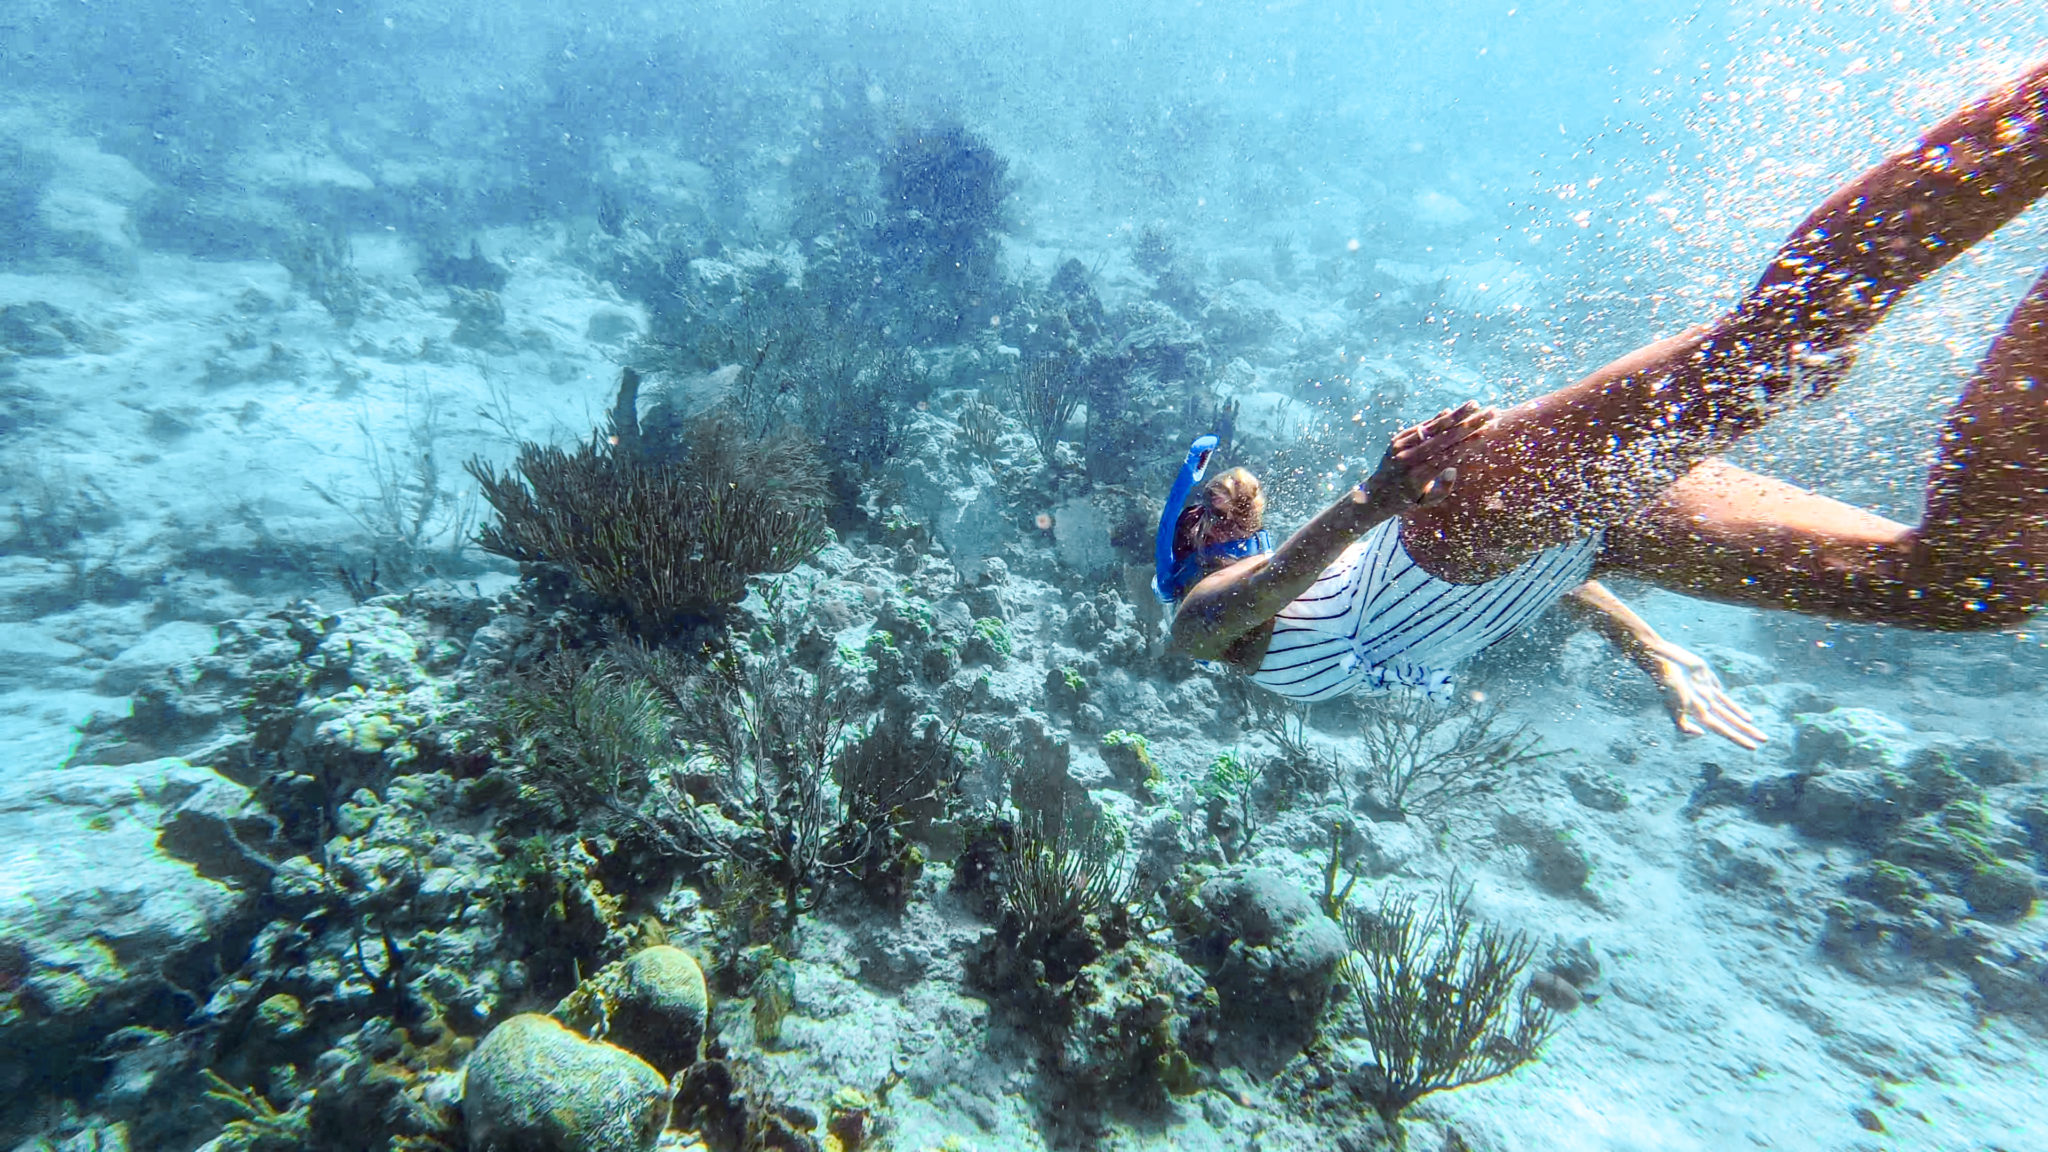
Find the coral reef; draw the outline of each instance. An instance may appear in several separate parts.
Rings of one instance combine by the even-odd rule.
[[[1670,605],[1774,741],[1757,755],[1671,739],[1655,693],[1586,636],[1546,624],[1475,667],[1453,709],[1402,697],[1292,709],[1168,651],[1148,550],[1177,445],[1204,430],[1269,481],[1277,528],[1355,478],[1386,433],[1438,405],[1561,371],[1596,341],[1527,355],[1511,342],[1546,338],[1520,258],[1444,266],[1487,238],[1453,232],[1450,192],[1415,199],[1390,169],[1369,199],[1426,208],[1414,244],[1328,187],[1301,198],[1338,223],[1250,223],[1232,198],[1274,203],[1306,182],[1233,122],[1227,97],[1166,101],[1112,87],[1114,158],[1168,220],[1098,204],[1035,144],[1069,130],[980,106],[987,133],[921,117],[910,69],[815,55],[801,20],[773,34],[821,66],[798,84],[754,44],[569,16],[541,66],[399,150],[373,113],[302,151],[157,115],[73,144],[0,123],[0,198],[17,291],[0,309],[0,429],[34,458],[0,485],[0,712],[38,744],[0,787],[0,835],[33,848],[0,894],[0,1147],[279,1149],[625,1148],[1380,1147],[1409,1137],[1458,1149],[1540,1142],[1573,1115],[1655,1114],[1664,1142],[1852,1145],[1887,1125],[1941,1147],[2028,1146],[2027,1039],[2048,1017],[2040,894],[2048,805],[2036,776],[2043,661],[2028,641],[1992,652]],[[458,27],[395,11],[380,44],[468,43]],[[472,550],[467,489],[442,454],[458,442],[497,517]],[[1511,1076],[1570,1011],[1584,1038],[1539,1076]],[[265,135],[335,88],[278,86]],[[494,151],[469,168],[426,150],[475,129]],[[356,410],[359,484],[327,469]],[[137,267],[202,310],[127,295]],[[235,491],[232,508],[158,498],[171,487]],[[1199,181],[1178,150],[1237,147]],[[242,493],[231,472],[306,480]],[[1415,903],[1459,874],[1478,895]],[[1243,53],[1221,90],[1256,87]]]
[[[2037,962],[2033,947],[2001,930],[2029,918],[2043,889],[2032,862],[2040,857],[2029,814],[2040,803],[2030,783],[2034,770],[1991,741],[1931,742],[1905,724],[1871,709],[1841,707],[1793,715],[1795,738],[1788,771],[1739,777],[1715,765],[1694,790],[1687,810],[1696,819],[1721,804],[1743,806],[1765,822],[1786,823],[1814,841],[1850,846],[1861,859],[1823,909],[1822,948],[1850,969],[1883,981],[1907,980],[1930,965],[1952,968],[1969,977],[1985,1000],[2030,1017],[2038,1012],[2039,1000],[2012,996],[2012,973]]]

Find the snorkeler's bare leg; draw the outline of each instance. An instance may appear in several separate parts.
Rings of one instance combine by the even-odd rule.
[[[1956,405],[1948,412],[1926,487],[1925,513],[1915,538],[1938,579],[1983,607],[1965,606],[2006,621],[2048,601],[2048,272],[2042,273],[2015,310]]]
[[[2048,598],[2048,273],[2044,273],[2020,302],[1945,421],[1938,456],[1928,475],[1925,513],[1919,527],[1904,525],[1714,459],[1699,465],[1642,514],[1608,529],[1600,563],[1606,571],[1623,571],[1693,594],[1837,617],[1940,630],[1984,630],[2015,626]]]
[[[1913,528],[1780,481],[1713,459],[1701,464],[1675,484],[1651,507],[1607,529],[1597,572],[1631,574],[1669,589],[1706,598],[1850,619],[1889,620],[1916,609],[1914,593],[1927,585],[1927,573],[1914,571]]]
[[[1698,465],[1762,424],[1777,405],[1827,392],[1846,374],[1850,342],[1874,325],[1904,292],[2015,215],[2048,189],[2048,62],[1967,106],[1832,196],[1802,223],[1737,308],[1714,324],[1644,348],[1559,391],[1505,411],[1492,430],[1459,451],[1459,490],[1440,506],[1407,516],[1403,537],[1411,555],[1439,578],[1470,582],[1500,576],[1533,551],[1579,537],[1594,528],[1622,526]],[[1808,509],[1810,530],[1854,548],[1868,526],[1854,516],[1830,518],[1833,502]]]

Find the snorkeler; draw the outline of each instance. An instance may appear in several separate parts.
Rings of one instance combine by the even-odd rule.
[[[1262,541],[1263,499],[1256,480],[1241,468],[1217,476],[1181,507],[1208,459],[1199,440],[1160,524],[1159,595],[1177,605],[1171,643],[1188,656],[1227,661],[1273,692],[1306,702],[1403,684],[1445,696],[1451,667],[1563,598],[1657,681],[1681,732],[1715,732],[1747,748],[1766,738],[1700,658],[1664,640],[1591,577],[1616,572],[1702,598],[1922,629],[1969,632],[2015,626],[2048,597],[2048,272],[2031,286],[1945,419],[1920,525],[1908,526],[1726,463],[1717,456],[1786,405],[1827,394],[1848,373],[1852,345],[1909,289],[2031,204],[2048,186],[2048,62],[1959,111],[1831,196],[1795,230],[1752,290],[1720,320],[1640,349],[1564,388],[1499,413],[1471,403],[1398,434],[1377,471],[1273,549]]]

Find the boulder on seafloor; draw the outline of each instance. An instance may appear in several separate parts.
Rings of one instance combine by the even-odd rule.
[[[1572,770],[1565,773],[1564,779],[1575,800],[1581,805],[1602,812],[1620,812],[1628,806],[1629,798],[1625,787],[1619,778],[1610,772]]]
[[[1557,895],[1578,895],[1583,893],[1592,870],[1590,857],[1570,827],[1554,824],[1540,815],[1508,812],[1496,817],[1496,830],[1504,842],[1523,848],[1528,853],[1530,874],[1545,890]]]
[[[2030,869],[2005,861],[1999,860],[1982,863],[1960,882],[1960,891],[1973,913],[1990,920],[2008,922],[2023,919],[2031,913],[2039,894],[2039,885]]]
[[[1349,950],[1343,934],[1312,897],[1277,871],[1240,865],[1229,868],[1203,883],[1194,896],[1198,914],[1186,955],[1207,971],[1220,997],[1219,1042],[1226,1056],[1253,1066],[1276,1070],[1311,1040],[1337,967]]]
[[[151,676],[213,651],[218,641],[215,626],[185,621],[171,621],[153,628],[113,658],[99,676],[96,685],[102,692],[125,694],[134,692]]]
[[[176,966],[220,941],[245,903],[254,854],[242,851],[242,837],[264,834],[267,821],[249,803],[248,791],[210,770],[169,758],[114,766],[92,766],[0,775],[0,843],[12,847],[0,892],[0,975],[14,988],[12,1002],[24,1010],[0,1015],[0,1097],[17,1095],[30,1083],[76,1072],[52,1053],[91,1051],[74,1040],[150,1022],[159,1008],[176,1024],[190,1011],[172,989],[190,981]]]
[[[1843,839],[1874,843],[1899,824],[1909,813],[1903,783],[1895,774],[1869,769],[1846,769],[1798,779],[1792,815],[1796,826],[1807,835],[1825,839]]]
[[[668,1119],[672,1090],[663,1076],[639,1057],[609,1044],[585,1039],[546,1015],[524,1014],[510,1018],[492,1030],[477,1047],[467,1065],[462,1108],[471,1148],[481,1152],[641,1152],[653,1148]]]
[[[1912,731],[1904,725],[1870,708],[1838,707],[1826,712],[1800,713],[1793,717],[1795,732],[1792,766],[1803,769],[1824,765],[1894,769],[1903,767],[1911,752]]]

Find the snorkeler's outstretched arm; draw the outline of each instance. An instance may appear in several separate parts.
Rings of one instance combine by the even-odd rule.
[[[1346,547],[1372,528],[1411,509],[1430,506],[1448,497],[1456,481],[1456,470],[1447,466],[1449,454],[1492,422],[1495,410],[1470,402],[1396,434],[1377,469],[1366,482],[1350,490],[1287,538],[1274,552],[1251,557],[1207,575],[1187,593],[1173,620],[1170,647],[1196,659],[1222,659],[1230,645],[1270,620],[1288,604],[1305,592]]]
[[[1597,581],[1588,580],[1562,601],[1568,612],[1611,642],[1656,683],[1664,695],[1666,707],[1679,731],[1688,735],[1717,734],[1744,748],[1754,750],[1769,740],[1747,712],[1728,695],[1710,665],[1696,654],[1664,639],[1644,620]]]

